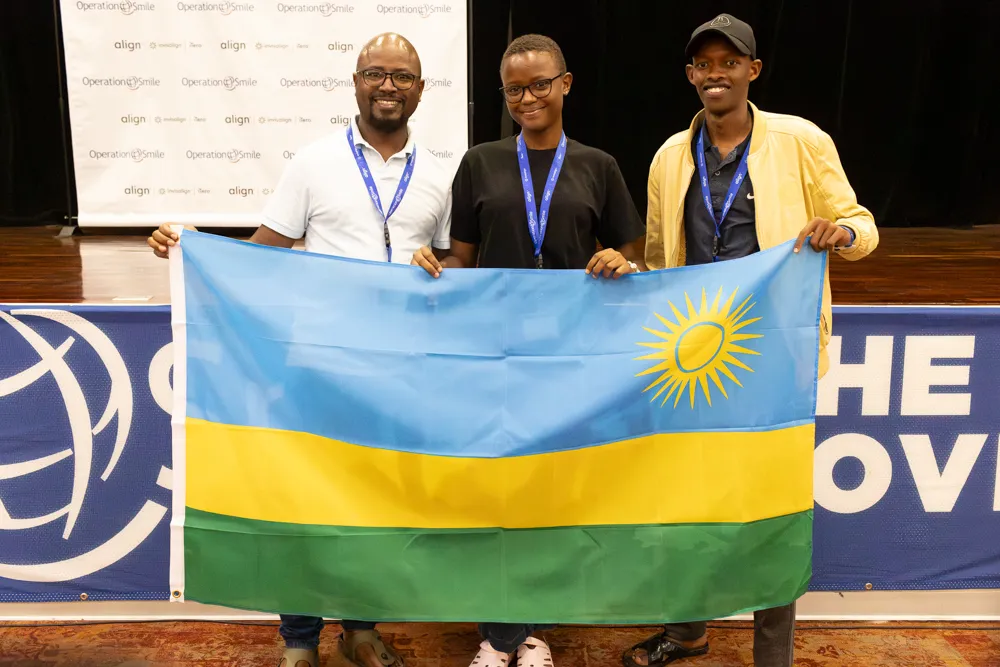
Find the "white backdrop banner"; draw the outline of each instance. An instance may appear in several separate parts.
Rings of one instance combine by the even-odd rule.
[[[420,107],[411,119],[418,142],[455,167],[468,146],[467,8],[465,0],[418,2],[355,0],[348,2],[279,2],[105,1],[61,0],[61,7],[80,226],[146,226],[169,222],[211,226],[257,226],[263,206],[289,160],[299,148],[345,125],[357,111],[352,78],[361,46],[377,33],[394,30],[411,40],[421,57],[425,89]]]

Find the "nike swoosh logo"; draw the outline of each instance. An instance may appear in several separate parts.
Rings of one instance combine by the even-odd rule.
[[[747,199],[752,200],[754,199],[754,194],[748,192]]]

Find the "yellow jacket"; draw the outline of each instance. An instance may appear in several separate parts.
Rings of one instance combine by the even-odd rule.
[[[878,244],[879,236],[872,214],[858,202],[844,171],[835,145],[830,136],[809,121],[799,117],[760,111],[752,104],[754,123],[748,160],[748,174],[754,189],[757,239],[762,251],[795,238],[814,217],[823,218],[851,229],[855,235],[854,245],[834,252],[847,260],[858,260],[870,254]],[[684,202],[695,167],[691,149],[692,133],[699,126],[705,111],[701,111],[694,118],[689,129],[671,136],[654,155],[649,174],[645,261],[650,270],[676,267],[685,265]],[[829,363],[826,347],[830,339],[832,317],[829,272],[827,268],[821,313],[820,334],[819,378],[827,372]]]

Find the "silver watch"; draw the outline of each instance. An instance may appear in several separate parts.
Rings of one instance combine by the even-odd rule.
[[[633,272],[637,273],[640,272],[640,271],[636,263],[632,261],[626,260],[628,265],[629,265]]]

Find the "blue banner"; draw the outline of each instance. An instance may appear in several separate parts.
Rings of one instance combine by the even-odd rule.
[[[839,308],[835,308],[830,371],[820,384],[817,405],[814,565],[813,590],[1000,588],[1000,496],[998,468],[1000,424],[1000,308]],[[168,307],[61,306],[0,306],[0,602],[168,599],[170,488],[171,333]]]

